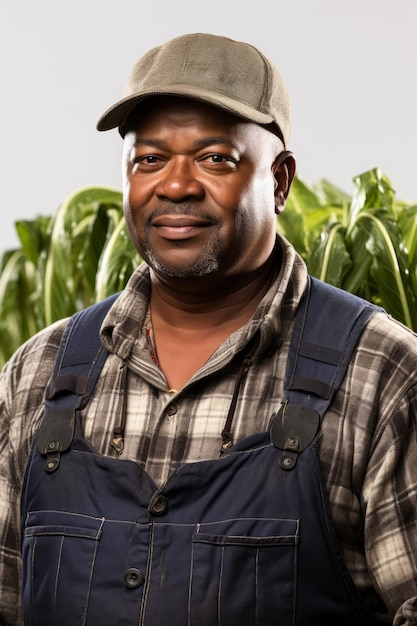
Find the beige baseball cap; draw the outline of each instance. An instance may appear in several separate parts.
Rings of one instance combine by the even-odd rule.
[[[236,41],[226,37],[202,33],[195,33],[177,37],[147,52],[135,65],[128,79],[123,98],[110,107],[100,118],[97,124],[97,130],[103,131],[118,127],[121,135],[127,116],[144,99],[158,95],[175,95],[203,101],[223,109],[243,118],[262,125],[271,125],[284,141],[285,147],[288,147],[291,122],[290,103],[287,89],[279,71],[269,59],[255,47],[247,43]]]

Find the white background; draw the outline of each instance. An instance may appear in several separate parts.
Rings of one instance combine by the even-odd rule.
[[[40,214],[53,215],[61,202],[79,187],[95,184],[120,188],[121,141],[116,130],[99,134],[94,125],[103,111],[121,97],[128,73],[138,58],[150,48],[172,37],[189,32],[209,32],[247,41],[261,48],[280,68],[289,87],[293,108],[293,129],[291,146],[297,157],[299,174],[309,185],[324,177],[348,193],[353,193],[352,177],[378,165],[392,181],[398,198],[417,201],[417,184],[415,177],[417,134],[417,3],[413,0],[236,0],[37,0],[2,0],[0,12],[0,253],[18,245],[13,223],[19,219],[30,219]]]

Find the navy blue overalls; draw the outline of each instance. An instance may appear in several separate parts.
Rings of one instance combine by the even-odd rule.
[[[22,497],[23,603],[26,626],[263,626],[318,625],[357,626],[374,623],[363,608],[339,553],[318,460],[321,418],[341,381],[357,339],[374,308],[367,303],[312,279],[309,306],[307,295],[297,316],[287,367],[286,396],[280,410],[271,417],[269,432],[257,433],[236,443],[217,459],[182,465],[159,490],[149,475],[136,463],[99,455],[79,434],[76,409],[86,404],[105,357],[103,350],[93,357],[83,347],[90,344],[108,307],[96,305],[76,316],[66,332],[50,389],[43,422],[29,460]]]

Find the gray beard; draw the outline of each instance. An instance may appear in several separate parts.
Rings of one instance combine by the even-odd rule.
[[[202,257],[194,264],[188,267],[182,268],[178,268],[166,265],[159,260],[157,251],[151,246],[148,245],[146,249],[146,259],[150,267],[156,272],[164,276],[171,278],[194,278],[203,276],[218,271],[219,267],[219,246],[217,240],[204,250]]]

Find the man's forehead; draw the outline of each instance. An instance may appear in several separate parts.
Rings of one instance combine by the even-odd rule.
[[[236,115],[212,103],[202,100],[187,97],[166,95],[164,94],[150,97],[145,99],[138,104],[128,117],[124,129],[123,136],[133,130],[137,131],[141,126],[145,126],[148,122],[157,117],[162,122],[175,114],[188,113],[206,121],[215,123],[231,130],[238,127],[253,127],[261,129],[260,132],[267,131],[266,137],[272,135],[275,140],[279,141],[279,145],[283,147],[282,141],[276,130],[275,125],[269,125],[265,126]]]

